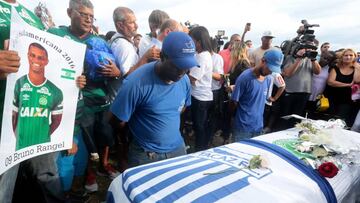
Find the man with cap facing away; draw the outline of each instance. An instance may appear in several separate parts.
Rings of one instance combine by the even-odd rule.
[[[272,40],[274,37],[271,31],[265,31],[262,36],[261,39],[261,46],[250,52],[250,56],[249,58],[251,65],[251,67],[254,67],[260,64],[261,62],[261,60],[266,50],[272,49]]]
[[[265,52],[260,64],[252,68],[246,70],[237,78],[231,100],[230,105],[230,111],[232,116],[236,109],[236,112],[233,124],[233,139],[235,142],[256,136],[261,134],[263,126],[263,115],[265,103],[270,85],[271,82],[270,77],[265,77],[268,75],[281,72],[280,67],[283,60],[283,55],[280,50],[273,49]]]
[[[162,48],[161,61],[155,61],[144,65],[135,71],[126,78],[111,108],[113,116],[111,121],[116,130],[121,131],[127,122],[132,136],[132,138],[129,149],[129,166],[131,167],[161,160],[186,154],[184,141],[180,133],[180,115],[186,107],[191,104],[191,88],[190,81],[186,73],[191,68],[198,66],[195,57],[195,46],[193,41],[186,33],[180,32],[172,32],[164,39]]]

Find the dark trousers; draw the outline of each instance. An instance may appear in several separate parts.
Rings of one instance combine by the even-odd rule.
[[[111,127],[108,120],[108,111],[100,111],[98,112],[88,112],[84,113],[84,115],[81,120],[81,126],[83,131],[83,135],[84,141],[89,152],[89,153],[93,153],[98,152],[98,148],[102,149],[103,148],[108,146],[112,146],[114,144],[114,140]]]
[[[292,114],[296,114],[302,116],[304,116],[304,111],[308,100],[310,95],[309,93],[289,93],[285,92],[281,98],[281,102],[280,100],[281,106],[281,111],[280,116],[284,116]],[[296,119],[291,119],[287,120],[281,119],[281,124],[280,128],[283,129],[294,127],[295,123],[300,121]]]
[[[13,202],[30,202],[29,199],[30,198],[32,202],[36,202],[57,203],[64,202],[65,197],[58,172],[57,167],[56,161],[59,151],[50,153],[38,156],[25,161],[20,164],[19,172],[15,190],[14,193]],[[7,187],[2,185],[1,187]]]
[[[231,132],[231,120],[233,116],[234,115],[230,115],[229,108],[229,104],[230,100],[229,93],[225,91],[225,89],[226,88],[222,87],[223,100],[222,107],[223,112],[222,127],[222,135],[224,139],[224,140],[228,140]]]
[[[353,125],[354,121],[358,111],[358,106],[355,102],[353,103],[348,103],[338,104],[330,103],[330,111],[334,116],[335,117],[339,118],[345,121],[347,126],[350,127]]]
[[[275,127],[277,121],[278,123],[280,112],[280,101],[274,101],[271,106],[267,105],[265,105],[263,120],[264,122],[264,128],[266,127],[270,129],[272,131],[276,129],[274,129]]]
[[[213,101],[211,106],[209,110],[209,117],[210,137],[210,144],[212,141],[213,135],[214,135],[216,131],[222,129],[223,115],[223,93],[222,89],[218,89],[220,90],[213,90]]]
[[[208,146],[210,139],[210,131],[208,119],[209,119],[208,114],[210,108],[212,104],[212,101],[202,101],[195,99],[197,98],[192,97],[192,103],[191,107],[193,124],[193,128],[195,132],[195,149],[196,151],[200,151],[208,148]]]

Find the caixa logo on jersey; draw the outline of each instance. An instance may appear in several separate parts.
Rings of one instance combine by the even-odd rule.
[[[211,160],[215,162],[220,162],[228,166],[230,171],[237,171],[238,169],[238,173],[243,173],[249,175],[245,178],[251,177],[255,177],[254,178],[260,179],[272,173],[271,169],[264,169],[266,168],[258,169],[248,169],[247,167],[249,164],[250,159],[255,155],[259,155],[257,154],[251,154],[247,152],[243,152],[238,150],[235,150],[231,148],[226,146],[222,146],[193,154],[194,157],[201,158]],[[209,171],[210,173],[214,171]],[[226,169],[223,171],[226,172]]]
[[[49,112],[47,108],[33,107],[21,107],[20,112],[20,117],[43,117],[47,118],[49,114]]]

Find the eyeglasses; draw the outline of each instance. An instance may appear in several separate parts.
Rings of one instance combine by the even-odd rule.
[[[96,20],[96,18],[94,18],[94,16],[90,14],[88,14],[78,11],[74,9],[75,12],[79,14],[77,15],[79,15],[83,18],[85,19],[89,19],[93,22],[97,21]]]

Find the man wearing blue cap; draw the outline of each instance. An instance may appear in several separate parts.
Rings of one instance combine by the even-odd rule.
[[[180,115],[184,108],[191,104],[191,87],[189,79],[185,73],[191,68],[198,66],[195,57],[195,45],[191,38],[186,34],[182,32],[171,32],[163,41],[161,61],[157,61],[146,64],[136,70],[125,79],[121,88],[116,97],[111,109],[113,115],[112,124],[117,130],[121,131],[127,122],[132,135],[129,150],[129,166],[131,167],[186,154],[184,141],[180,133]]]
[[[245,70],[236,80],[234,91],[232,95],[230,106],[230,110],[232,113],[236,110],[233,126],[233,138],[234,142],[260,135],[263,127],[263,115],[265,103],[271,82],[270,78],[266,76],[272,73],[281,73],[280,67],[283,60],[283,55],[280,50],[271,49],[265,52],[263,57],[258,65],[253,68]]]

